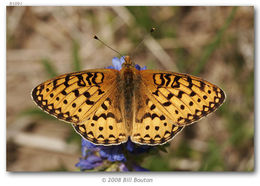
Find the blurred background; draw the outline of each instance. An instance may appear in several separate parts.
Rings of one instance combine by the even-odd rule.
[[[186,73],[201,77],[219,86],[226,92],[227,98],[225,103],[214,113],[195,124],[187,127],[168,145],[165,152],[149,155],[144,159],[142,166],[150,170],[159,171],[254,171],[254,7],[7,7],[7,81],[7,171],[79,171],[75,166],[80,156],[81,139],[69,124],[60,121],[44,113],[33,102],[30,95],[31,90],[40,83],[60,74],[81,70],[105,67],[111,65],[111,60],[117,54],[92,38],[95,34],[110,46],[126,55],[132,53],[140,41],[144,38],[144,43],[136,49],[132,57],[134,62],[142,66],[146,65],[150,69],[158,69]],[[153,26],[158,30],[151,35],[147,34]]]

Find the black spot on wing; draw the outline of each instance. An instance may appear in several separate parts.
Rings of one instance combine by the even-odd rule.
[[[179,79],[181,79],[181,77],[176,75],[171,85],[172,88],[179,88],[180,86]]]
[[[90,98],[91,96],[89,92],[87,91],[86,90],[83,94],[86,98]]]
[[[53,82],[53,89],[55,90],[57,87],[57,83],[58,79],[55,79]]]
[[[174,96],[172,93],[169,93],[167,97],[168,101],[169,100]]]
[[[159,96],[158,92],[159,94],[159,91],[157,90],[151,93],[157,96]]]
[[[93,85],[92,84],[90,80],[90,78],[94,75],[92,73],[88,72],[87,75],[86,80],[89,85]]]
[[[205,88],[205,86],[206,84],[202,81],[200,81],[200,87],[199,87],[203,92]]]
[[[84,80],[83,79],[82,75],[76,75],[77,79],[78,77],[77,85],[80,86],[86,86],[86,84]]]
[[[155,104],[151,105],[150,110],[153,110],[157,107],[154,105]]]
[[[100,95],[104,93],[105,92],[100,89],[98,89],[98,95]]]
[[[170,76],[172,75],[170,74],[165,74],[165,76],[164,76],[166,80],[167,80],[165,85],[166,87],[170,84],[171,80]]]
[[[101,107],[105,110],[107,110],[109,108],[103,103],[102,102]]]
[[[165,106],[167,106],[171,105],[171,102],[167,101],[169,102],[165,102],[161,105]]]
[[[102,138],[100,139],[104,139],[104,137],[101,133],[97,138],[97,139]]]
[[[154,84],[159,85],[157,86],[161,86],[165,84],[165,79],[164,81],[163,74],[161,73],[159,74],[153,74],[153,78]],[[159,83],[156,79],[156,76],[160,76],[159,77],[161,81]]]
[[[160,120],[165,120],[166,119],[164,115],[162,115],[158,118],[160,118]]]
[[[67,76],[66,74],[64,85],[67,87],[69,87],[68,81],[70,80],[70,74],[68,74]]]
[[[151,116],[152,120],[156,117],[160,117],[155,113],[154,112]]]
[[[107,117],[115,118],[115,116],[112,112],[108,112],[107,115]]]
[[[94,105],[95,102],[91,101],[87,99],[86,101],[85,101],[87,105]]]
[[[78,89],[76,89],[72,91],[74,93],[75,97],[78,97],[79,96],[79,92]]]
[[[182,98],[182,96],[184,93],[184,92],[180,90],[177,96],[178,98]]]
[[[67,95],[67,92],[64,90],[62,90],[61,93],[63,95]]]
[[[187,76],[187,82],[189,83],[188,88],[190,88],[191,89],[193,85],[192,82],[192,80],[190,76]]]
[[[191,97],[195,96],[196,94],[193,90],[190,94]]]

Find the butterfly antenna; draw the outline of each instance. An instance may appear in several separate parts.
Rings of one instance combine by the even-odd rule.
[[[141,45],[142,45],[147,36],[152,33],[157,29],[153,27],[154,28],[151,28],[150,32],[145,34],[145,36],[143,38],[135,48],[133,52],[132,51],[130,56],[133,56],[134,54],[140,46]]]
[[[94,38],[95,39],[101,42],[101,43],[115,52],[120,55],[120,57],[124,56],[119,52],[111,47],[101,40],[95,35]]]

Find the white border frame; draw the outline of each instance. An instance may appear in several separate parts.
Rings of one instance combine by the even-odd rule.
[[[168,0],[145,0],[141,1],[135,0],[120,1],[112,0],[102,0],[90,2],[86,2],[86,0],[76,0],[68,2],[64,0],[46,0],[41,2],[33,0],[23,0],[19,1],[5,1],[0,4],[0,26],[1,30],[0,35],[0,50],[1,54],[0,63],[0,87],[3,87],[0,92],[1,114],[1,141],[0,139],[1,147],[0,152],[1,156],[0,161],[1,170],[0,179],[1,185],[18,185],[35,186],[51,184],[52,185],[70,185],[85,186],[97,183],[103,184],[102,178],[115,177],[122,177],[153,178],[153,183],[123,183],[126,185],[134,184],[165,185],[187,185],[191,186],[198,185],[202,186],[205,185],[210,186],[215,185],[219,186],[220,184],[241,186],[250,185],[256,185],[260,183],[259,177],[257,156],[259,153],[258,139],[257,134],[259,134],[258,119],[259,109],[258,111],[259,100],[257,95],[259,93],[257,84],[259,81],[257,58],[258,49],[257,45],[258,41],[257,32],[259,26],[258,21],[258,9],[259,1],[255,0],[242,0],[238,1],[232,0],[220,0],[216,1],[202,0],[192,0],[194,1],[183,0],[175,2]],[[14,173],[6,172],[6,6],[9,6],[10,2],[21,2],[23,6],[73,6],[78,5],[83,6],[108,6],[143,5],[147,6],[151,5],[180,6],[196,5],[197,6],[226,6],[230,5],[245,6],[255,6],[255,70],[255,116],[255,172],[251,173],[223,172],[218,173],[198,172],[167,172],[129,173],[125,174],[119,173]],[[119,183],[105,183],[108,184],[121,184]]]

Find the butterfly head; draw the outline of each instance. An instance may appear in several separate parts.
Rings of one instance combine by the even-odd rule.
[[[130,57],[131,56],[124,56],[124,64],[123,62],[122,67],[134,67],[135,65],[132,61]]]

